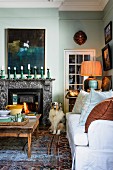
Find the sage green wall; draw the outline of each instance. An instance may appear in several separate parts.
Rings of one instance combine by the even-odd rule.
[[[60,46],[59,51],[60,61],[59,66],[61,71],[59,79],[60,79],[61,93],[60,100],[63,100],[64,81],[64,49],[95,49],[96,51],[96,57],[100,56],[101,55],[101,51],[103,40],[103,23],[102,19],[103,15],[103,12],[60,12],[59,29],[60,27],[59,36],[60,34],[59,39],[60,40],[59,45]],[[81,30],[85,32],[87,36],[87,40],[85,44],[81,45],[81,46],[76,44],[73,39],[74,34],[80,30]]]
[[[104,11],[104,15],[103,19],[104,29],[106,25],[111,21],[112,21],[112,39],[109,43],[112,55],[112,68],[113,68],[113,0],[109,0],[109,2],[106,7]],[[113,69],[110,70],[109,71],[105,71],[104,70],[103,75],[111,75],[112,77],[112,81],[113,79]],[[103,41],[103,46],[104,48],[105,44]],[[112,82],[112,90],[113,88],[113,80]]]
[[[0,60],[1,58],[0,67],[5,64],[6,55],[5,52],[5,29],[10,28],[32,28],[36,29],[41,28],[45,28],[46,30],[46,67],[50,68],[51,72],[51,77],[56,79],[53,83],[53,101],[59,101],[63,103],[64,93],[64,49],[96,49],[96,57],[100,56],[101,52],[101,48],[103,47],[103,12],[60,12],[56,9],[0,9],[0,48],[1,48],[0,53]],[[73,41],[73,37],[75,33],[80,30],[83,30],[87,35],[87,40],[85,44],[80,46],[78,45]]]
[[[59,34],[59,14],[57,9],[0,9],[0,54],[0,67],[3,65],[5,65],[6,54],[5,53],[5,45],[6,47],[5,40],[5,29],[10,28],[20,28],[37,29],[42,28],[46,29],[46,67],[50,68],[51,73],[51,77],[56,79],[53,83],[53,100],[58,100],[58,95],[60,94],[59,79]]]

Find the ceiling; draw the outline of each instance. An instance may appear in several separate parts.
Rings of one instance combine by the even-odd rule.
[[[60,12],[61,11],[102,11],[108,2],[110,0],[0,0],[0,8],[58,8]]]

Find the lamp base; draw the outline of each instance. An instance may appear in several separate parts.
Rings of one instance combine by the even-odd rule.
[[[92,89],[90,88],[97,89],[98,89],[98,81],[96,80],[89,80],[89,88]]]
[[[98,89],[98,84],[97,80],[93,77],[89,76],[85,81],[84,79],[84,90],[86,91],[91,88],[96,89]],[[92,82],[91,83],[91,81],[92,81]]]

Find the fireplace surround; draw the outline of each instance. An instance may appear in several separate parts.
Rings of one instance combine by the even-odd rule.
[[[50,105],[52,101],[52,82],[56,79],[15,79],[17,80],[12,79],[8,80],[9,79],[0,79],[0,109],[4,109],[8,104],[13,104],[13,100],[12,98],[13,94],[17,94],[18,96],[23,95],[25,99],[26,94],[27,96],[30,95],[29,100],[36,98],[37,101],[33,101],[36,102],[38,102],[39,106],[39,110],[38,111],[42,114],[41,119],[41,123],[43,126],[47,126],[49,122],[48,121],[49,112],[50,108]],[[19,101],[17,101],[17,103],[22,103]],[[30,97],[32,97],[31,99]],[[20,101],[20,98],[19,99]]]

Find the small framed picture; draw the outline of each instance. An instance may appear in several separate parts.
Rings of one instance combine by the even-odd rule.
[[[103,66],[103,70],[106,71],[111,69],[112,67],[112,63],[111,52],[109,44],[107,44],[102,50],[102,54]]]
[[[109,23],[104,29],[105,43],[106,44],[110,41],[112,40],[112,21],[109,22]]]

